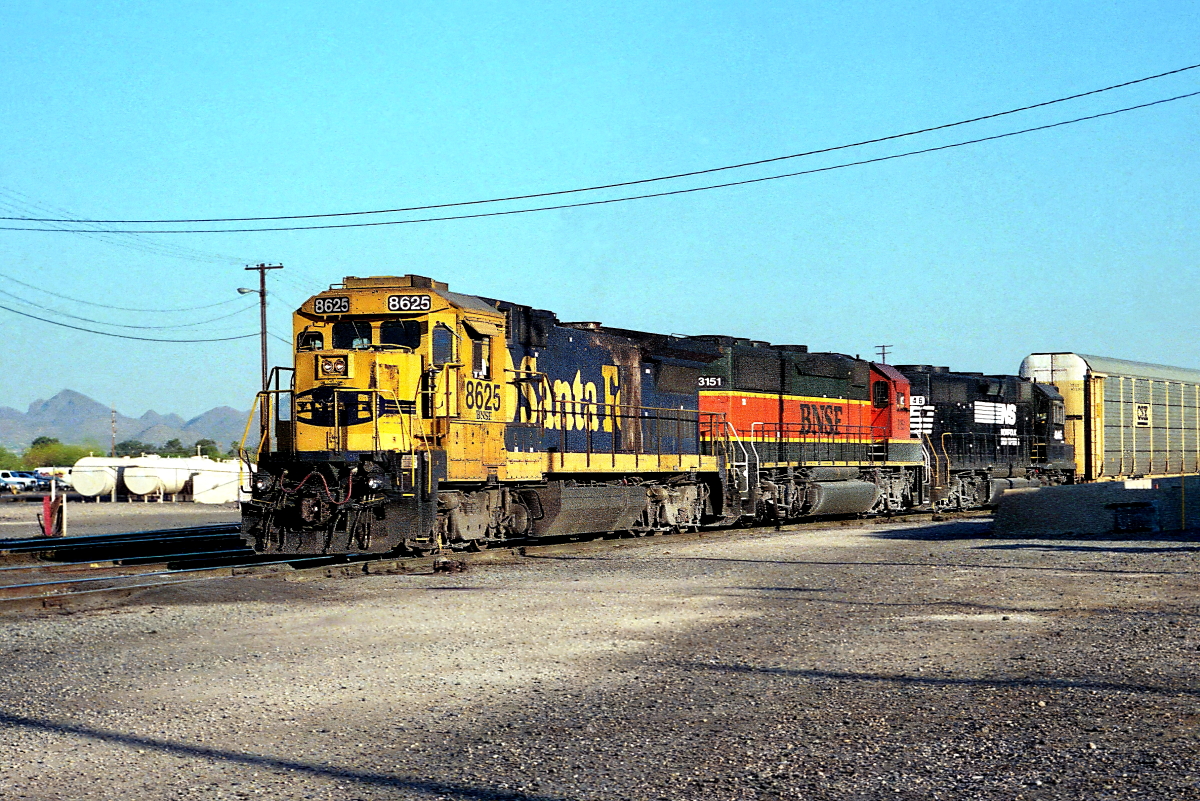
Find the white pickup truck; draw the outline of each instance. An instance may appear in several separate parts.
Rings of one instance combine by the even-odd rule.
[[[0,487],[6,488],[13,492],[31,489],[35,486],[37,482],[35,478],[28,476],[19,474],[15,471],[5,470],[0,470]]]

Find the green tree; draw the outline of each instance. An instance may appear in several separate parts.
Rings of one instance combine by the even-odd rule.
[[[160,455],[176,457],[188,456],[194,452],[184,447],[179,439],[169,439],[158,452]]]
[[[115,456],[139,456],[145,454],[151,454],[156,452],[155,446],[135,440],[127,440],[115,444]]]
[[[40,467],[60,466],[67,467],[74,465],[78,460],[89,455],[89,449],[83,446],[63,444],[55,438],[38,438],[23,455],[23,467],[27,469],[34,469]]]
[[[205,438],[197,441],[194,445],[194,450],[198,450],[200,455],[208,457],[212,459],[219,459],[223,456],[216,442],[210,439]]]
[[[22,457],[4,447],[0,446],[0,469],[5,469],[10,470],[24,468]]]

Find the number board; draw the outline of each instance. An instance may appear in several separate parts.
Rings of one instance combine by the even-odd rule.
[[[466,411],[464,417],[481,421],[493,421],[493,415],[501,409],[501,399],[500,386],[494,383],[478,380],[465,380],[463,384],[462,403]]]
[[[723,378],[719,376],[700,376],[698,379],[698,387],[702,389],[705,388],[719,388],[723,387]]]
[[[410,295],[393,295],[388,297],[388,310],[392,312],[408,312],[429,311],[431,308],[431,297],[426,294],[414,294]]]
[[[341,314],[348,313],[350,308],[349,297],[316,297],[313,302],[313,310],[315,314]]]

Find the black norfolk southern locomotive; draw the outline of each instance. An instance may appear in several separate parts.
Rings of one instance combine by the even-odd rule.
[[[910,431],[922,440],[927,462],[927,498],[935,508],[971,508],[996,504],[1003,490],[1072,482],[1075,469],[1073,448],[1064,441],[1064,407],[1062,395],[1052,386],[1036,383],[1017,377],[950,372],[946,367],[912,365],[896,367],[910,381]]]
[[[928,504],[969,506],[987,502],[1001,481],[1063,480],[1060,407],[1046,389],[1006,377],[987,401],[1018,404],[1014,435],[950,415],[956,400],[932,418],[934,427],[910,433],[910,420],[927,420],[910,409],[913,394],[936,406],[945,376],[914,367],[920,390],[895,368],[848,356],[721,336],[677,337],[558,320],[552,312],[453,292],[442,282],[411,276],[350,278],[305,302],[293,317],[295,352],[290,383],[260,395],[263,426],[251,499],[243,504],[243,534],[258,552],[303,554],[477,549],[508,540],[597,533],[646,534],[697,527],[830,514],[882,513]],[[996,435],[986,456],[981,449],[989,433]]]

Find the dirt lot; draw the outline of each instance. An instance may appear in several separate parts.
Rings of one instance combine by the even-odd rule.
[[[1104,542],[985,539],[986,521],[922,527],[887,526],[735,536],[689,542],[645,541],[578,556],[547,556],[455,575],[411,575],[297,582],[247,577],[160,590],[123,609],[0,621],[0,798],[243,799],[883,799],[1198,798],[1197,545],[1183,541]]]

